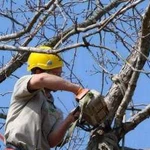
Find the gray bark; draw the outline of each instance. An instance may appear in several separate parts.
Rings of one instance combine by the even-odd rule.
[[[139,34],[140,36],[135,47],[132,51],[131,55],[127,58],[127,62],[122,68],[119,74],[113,78],[114,83],[105,97],[105,100],[111,113],[109,115],[106,121],[105,122],[105,126],[102,128],[98,129],[98,128],[92,133],[91,138],[88,145],[87,150],[116,150],[123,149],[119,147],[119,142],[127,132],[128,132],[134,128],[142,121],[150,115],[149,107],[147,107],[144,112],[144,110],[133,116],[129,122],[125,123],[122,122],[123,118],[123,114],[127,107],[131,99],[133,94],[141,71],[147,59],[145,59],[149,56],[150,38],[150,7],[148,7],[143,19],[142,26],[141,30]],[[126,90],[124,94],[121,91],[120,84],[120,80]],[[111,124],[113,119],[115,119],[115,123],[113,127],[111,128]],[[116,114],[117,110],[120,113]],[[118,108],[121,106],[120,111]],[[129,148],[125,148],[129,150],[131,149]],[[130,65],[127,64],[129,63]]]

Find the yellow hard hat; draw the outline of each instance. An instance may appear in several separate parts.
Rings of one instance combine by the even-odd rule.
[[[47,70],[61,67],[63,66],[63,62],[60,56],[58,55],[60,54],[50,54],[38,53],[32,52],[34,53],[31,53],[29,57],[27,62],[28,64],[27,70],[29,71],[32,70],[32,69],[37,67],[43,69],[43,70]],[[43,50],[47,50],[51,48],[47,46],[40,46],[39,48]]]

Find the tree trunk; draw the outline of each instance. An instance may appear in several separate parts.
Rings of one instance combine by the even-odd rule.
[[[98,132],[92,136],[91,137],[91,138],[88,144],[87,150],[120,150],[118,143],[118,140],[114,133],[112,132],[111,131],[102,135],[101,135],[100,131],[101,133],[100,129],[98,134]]]

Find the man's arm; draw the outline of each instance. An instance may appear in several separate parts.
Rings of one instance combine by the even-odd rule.
[[[59,126],[59,127],[54,130],[49,134],[48,138],[49,144],[51,148],[56,146],[61,143],[64,137],[66,132],[70,126],[72,122],[74,122],[79,115],[79,112],[75,112],[75,110],[71,112],[63,122],[62,120],[62,122]]]
[[[79,90],[81,87],[78,85],[70,82],[58,76],[46,73],[39,73],[41,74],[37,74],[33,75],[33,76],[30,80],[28,84],[29,91],[30,90],[36,90],[40,89],[45,88],[52,90],[62,90],[72,92],[76,95],[77,95]]]

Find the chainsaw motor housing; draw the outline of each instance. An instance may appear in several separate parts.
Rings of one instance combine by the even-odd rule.
[[[86,122],[93,126],[97,126],[105,120],[107,116],[109,111],[108,110],[106,102],[105,103],[104,98],[98,91],[94,90],[89,90],[89,92],[83,97],[79,100],[79,104],[81,111],[81,113],[80,120],[84,119]]]

